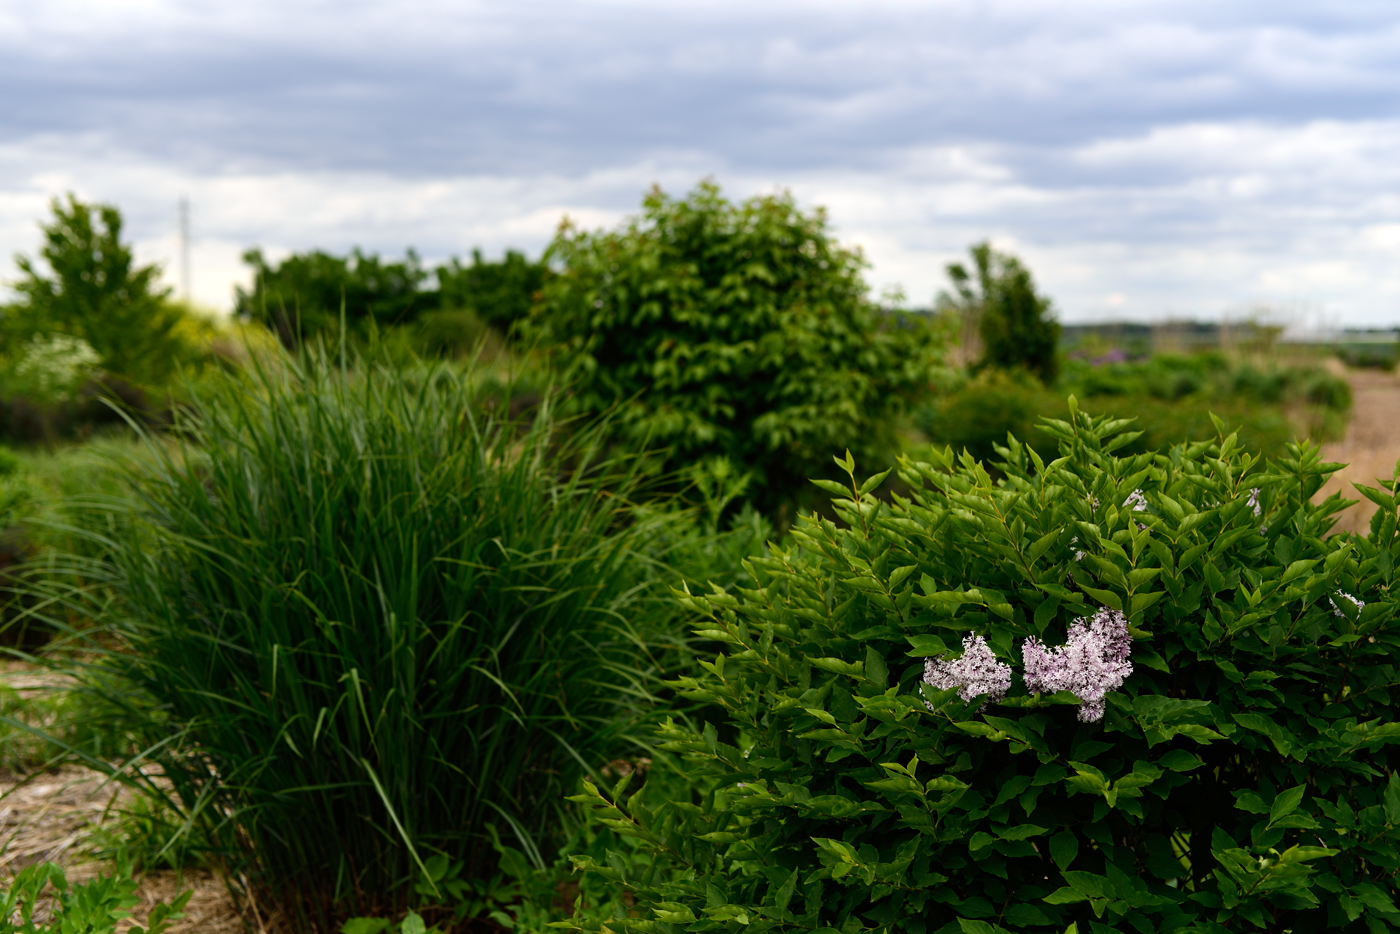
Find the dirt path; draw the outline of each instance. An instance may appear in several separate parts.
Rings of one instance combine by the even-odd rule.
[[[1340,514],[1337,531],[1369,531],[1369,522],[1377,507],[1355,491],[1352,482],[1378,487],[1377,478],[1391,479],[1400,456],[1400,376],[1376,371],[1353,371],[1347,375],[1354,397],[1353,413],[1343,441],[1323,445],[1323,460],[1345,463],[1347,467],[1335,474],[1318,495],[1318,500],[1339,491],[1348,499],[1359,499],[1359,503]]]

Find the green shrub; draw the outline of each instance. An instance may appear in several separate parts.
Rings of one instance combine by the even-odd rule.
[[[938,451],[929,462],[900,461],[911,494],[888,503],[870,495],[881,476],[858,482],[848,455],[849,489],[830,484],[841,525],[807,516],[793,533],[793,546],[752,562],[754,581],[737,595],[685,596],[706,637],[728,644],[700,676],[679,681],[681,695],[716,705],[724,715],[703,729],[664,728],[661,748],[685,754],[711,787],[694,802],[590,787],[582,798],[658,855],[659,867],[642,872],[593,860],[581,864],[635,893],[638,914],[620,908],[608,927],[648,933],[770,930],[952,932],[1381,931],[1400,927],[1394,872],[1400,864],[1400,784],[1394,655],[1400,639],[1391,587],[1398,555],[1395,497],[1387,490],[1365,492],[1381,506],[1369,537],[1326,536],[1340,499],[1312,500],[1333,469],[1305,444],[1263,469],[1230,438],[1175,447],[1166,455],[1115,456],[1125,424],[1072,411],[1070,420],[1041,426],[1061,443],[1061,458],[1047,465],[1019,443],[1009,446],[1005,480],[993,483],[979,464]],[[1032,638],[1067,650],[1047,673]]]
[[[485,823],[496,822],[534,861],[547,858],[560,824],[561,794],[629,744],[628,725],[648,697],[651,639],[663,635],[646,597],[654,572],[644,553],[662,520],[640,521],[628,503],[634,479],[617,464],[591,460],[589,433],[561,434],[547,398],[526,423],[491,414],[468,376],[446,366],[400,371],[309,353],[302,361],[277,358],[219,396],[198,398],[180,427],[181,446],[153,446],[151,461],[134,467],[138,500],[112,499],[107,509],[121,534],[110,534],[97,513],[85,520],[85,534],[108,550],[70,564],[75,590],[64,594],[59,569],[45,580],[58,607],[93,618],[96,628],[75,630],[61,618],[87,689],[122,705],[146,752],[173,786],[172,803],[185,821],[202,822],[218,846],[245,857],[262,905],[278,903],[322,930],[343,916],[401,909],[414,898],[409,884],[427,859],[445,854],[476,877],[495,865]]]
[[[940,351],[936,335],[923,321],[886,316],[866,296],[859,255],[832,242],[823,212],[803,213],[789,195],[756,197],[736,206],[724,199],[715,185],[703,182],[685,200],[674,200],[655,189],[645,198],[643,214],[616,231],[588,233],[565,226],[546,255],[564,269],[546,284],[531,320],[531,333],[554,350],[581,411],[598,414],[618,406],[618,426],[629,443],[668,448],[667,473],[720,456],[751,476],[749,496],[765,513],[790,505],[808,491],[807,478],[830,474],[828,451],[848,447],[873,461],[895,449],[896,415],[925,396]]]

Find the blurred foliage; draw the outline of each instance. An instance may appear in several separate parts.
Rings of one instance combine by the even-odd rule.
[[[1054,318],[1050,300],[1037,292],[1031,273],[1017,257],[994,250],[986,240],[971,247],[972,269],[956,262],[947,265],[947,273],[953,284],[953,292],[939,293],[937,309],[963,320],[966,341],[973,328],[980,339],[981,354],[972,362],[975,368],[1022,369],[1037,376],[1043,383],[1052,384],[1058,375],[1058,347],[1061,327]]]
[[[343,314],[349,338],[362,341],[377,333],[411,325],[396,337],[414,351],[455,357],[489,340],[489,327],[505,335],[515,322],[526,316],[549,271],[543,262],[533,263],[518,251],[508,250],[500,261],[487,261],[476,249],[468,266],[455,257],[430,272],[411,248],[402,261],[390,261],[356,249],[348,256],[337,256],[319,250],[293,254],[277,263],[270,263],[259,249],[249,249],[243,260],[253,267],[254,283],[251,289],[236,289],[235,313],[241,317],[262,323],[275,332],[286,347],[295,348],[312,336],[338,337]]]
[[[1377,369],[1389,372],[1395,371],[1397,363],[1397,355],[1400,351],[1396,344],[1388,343],[1362,344],[1340,345],[1335,348],[1335,354],[1346,366],[1357,368]]]
[[[468,311],[504,334],[509,333],[514,324],[528,316],[532,303],[552,273],[544,262],[531,263],[520,251],[507,250],[500,262],[485,262],[479,249],[473,249],[471,265],[464,265],[455,256],[436,270],[439,286],[439,303],[442,309]]]
[[[1209,416],[1212,412],[1240,430],[1240,444],[1249,451],[1271,457],[1280,456],[1288,443],[1304,436],[1322,440],[1339,437],[1352,402],[1348,383],[1320,368],[1276,366],[1262,369],[1214,353],[1185,356],[1162,355],[1141,361],[1110,362],[1097,365],[1081,360],[1067,359],[1061,381],[1052,389],[1017,373],[987,369],[915,413],[915,425],[932,442],[964,448],[982,461],[996,460],[994,446],[1004,444],[1009,431],[1048,458],[1053,457],[1054,442],[1038,428],[1039,417],[1066,418],[1068,395],[1074,394],[1088,411],[1137,418],[1142,435],[1124,450],[1128,453],[1162,449],[1175,442],[1213,437],[1216,432]]]
[[[874,462],[888,461],[896,449],[898,415],[927,396],[931,377],[941,358],[941,335],[921,319],[888,315],[867,299],[862,257],[831,239],[824,211],[802,212],[788,194],[755,197],[737,205],[725,200],[716,184],[705,182],[680,201],[655,188],[644,200],[643,212],[615,231],[585,232],[565,223],[546,255],[563,270],[546,283],[527,332],[550,349],[580,411],[596,414],[615,409],[619,436],[626,445],[665,448],[661,471],[672,475],[689,465],[721,456],[750,477],[747,497],[767,514],[789,509],[811,490],[807,479],[831,473],[831,451],[851,448]]]
[[[423,311],[437,306],[436,297],[421,288],[430,275],[411,248],[402,262],[389,262],[355,248],[349,257],[335,256],[319,250],[291,255],[275,265],[268,263],[260,249],[246,250],[242,260],[253,268],[253,289],[236,288],[235,314],[263,323],[275,332],[287,347],[297,347],[310,335],[335,333],[343,314],[349,328],[358,333],[413,321]]]

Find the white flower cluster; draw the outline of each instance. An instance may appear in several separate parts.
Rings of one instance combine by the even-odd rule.
[[[64,401],[73,395],[81,383],[95,372],[100,357],[90,345],[82,339],[62,334],[35,335],[23,345],[15,372],[26,395],[45,401]]]
[[[1032,636],[1023,645],[1024,677],[1028,690],[1035,693],[1071,692],[1081,700],[1079,719],[1084,722],[1098,722],[1104,715],[1106,694],[1119,688],[1134,669],[1130,661],[1131,639],[1126,618],[1118,611],[1102,609],[1092,617],[1081,618],[1071,625],[1065,645],[1049,648]],[[964,654],[958,659],[926,659],[924,681],[939,690],[958,689],[958,696],[965,702],[986,694],[988,703],[1000,701],[1010,689],[1011,667],[996,659],[982,635],[969,635],[963,639]]]
[[[1091,618],[1082,618],[1071,625],[1066,643],[1058,648],[1047,647],[1035,637],[1028,638],[1023,646],[1024,676],[1028,690],[1035,694],[1069,691],[1081,700],[1080,719],[1085,722],[1101,721],[1105,708],[1104,695],[1120,687],[1134,669],[1130,661],[1131,639],[1125,617],[1118,611],[1102,609]]]
[[[924,681],[940,691],[958,687],[958,696],[965,702],[985,693],[989,702],[999,701],[1006,695],[1011,683],[1011,668],[996,659],[982,635],[969,635],[963,639],[964,654],[959,658],[950,660],[927,658],[925,664]],[[935,709],[925,701],[930,710]]]

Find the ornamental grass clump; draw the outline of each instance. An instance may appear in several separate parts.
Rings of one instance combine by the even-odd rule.
[[[209,828],[261,909],[279,909],[305,929],[335,930],[346,916],[401,913],[410,903],[453,904],[425,875],[425,865],[448,861],[470,882],[496,871],[496,833],[540,867],[561,830],[563,799],[583,775],[635,747],[627,732],[649,698],[650,649],[668,617],[648,597],[652,572],[645,554],[657,525],[628,506],[634,479],[624,464],[590,459],[595,430],[562,431],[546,402],[525,421],[511,421],[477,391],[469,374],[444,366],[403,371],[308,352],[301,358],[277,357],[219,396],[200,399],[179,425],[181,445],[159,446],[135,479],[136,509],[114,500],[84,533],[102,539],[107,517],[122,521],[102,560],[71,560],[71,590],[56,573],[48,582],[55,605],[93,617],[96,628],[68,632],[84,687],[121,706],[144,749],[137,761],[156,765],[170,784],[149,783],[151,794],[168,793],[183,820]]]
[[[1394,873],[1400,866],[1400,790],[1395,652],[1400,636],[1391,588],[1397,556],[1395,482],[1362,492],[1381,506],[1368,537],[1327,534],[1342,500],[1312,501],[1334,466],[1308,444],[1267,465],[1240,451],[1235,435],[1132,457],[1113,454],[1133,439],[1126,422],[1086,416],[1071,404],[1071,420],[1046,422],[1063,455],[1049,464],[1012,439],[995,482],[977,461],[945,450],[898,466],[909,492],[886,501],[872,496],[883,476],[858,481],[848,455],[849,489],[826,483],[839,521],[805,516],[787,547],[750,562],[752,584],[732,594],[683,595],[702,635],[725,648],[677,689],[715,712],[702,730],[667,725],[660,746],[685,756],[706,790],[691,801],[589,787],[581,799],[658,856],[651,871],[579,861],[634,895],[607,928],[654,934],[733,931],[904,932],[911,934],[1383,931],[1400,928]]]

